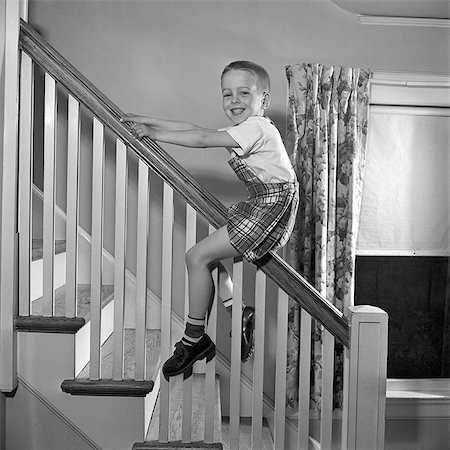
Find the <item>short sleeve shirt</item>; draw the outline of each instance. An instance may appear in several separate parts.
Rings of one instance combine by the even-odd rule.
[[[244,159],[246,164],[251,168],[262,182],[269,183],[277,183],[289,181],[296,181],[296,176],[279,132],[278,130],[268,118],[261,116],[252,116],[240,124],[224,129],[240,146],[229,149],[232,156],[236,155]]]

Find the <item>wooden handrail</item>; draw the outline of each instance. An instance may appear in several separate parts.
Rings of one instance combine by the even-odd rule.
[[[218,199],[202,188],[200,184],[166,152],[152,140],[145,138],[141,141],[132,136],[129,125],[121,123],[119,119],[125,114],[53,48],[28,24],[21,20],[19,47],[24,51],[81,102],[134,152],[144,161],[169,185],[178,193],[215,228],[225,225],[227,220],[227,209]],[[303,308],[317,320],[340,341],[348,348],[350,340],[349,322],[342,312],[320,295],[319,292],[278,255],[271,253],[255,264]]]

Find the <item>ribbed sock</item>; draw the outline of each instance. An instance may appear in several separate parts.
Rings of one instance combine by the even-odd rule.
[[[191,318],[193,317],[188,316],[186,323],[185,330],[183,336],[181,340],[186,346],[191,346],[197,343],[201,339],[205,332],[205,318],[201,319]]]
[[[222,302],[224,306],[225,307],[227,312],[231,315],[232,311],[233,298],[231,296],[229,299],[225,300]]]

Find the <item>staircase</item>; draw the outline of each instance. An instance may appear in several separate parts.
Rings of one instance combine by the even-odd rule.
[[[74,436],[80,448],[219,448],[332,449],[332,434],[340,427],[342,449],[384,448],[387,316],[382,310],[368,306],[351,307],[344,315],[328,302],[278,255],[273,253],[251,266],[239,258],[228,263],[234,279],[231,349],[219,338],[217,297],[211,309],[206,331],[218,345],[217,356],[207,363],[196,363],[193,376],[183,381],[182,374],[168,382],[160,374],[160,365],[171,355],[173,344],[180,338],[187,302],[183,254],[201,237],[226,223],[226,208],[191,177],[155,141],[134,139],[128,127],[119,120],[123,113],[21,19],[16,1],[6,0],[8,21],[5,77],[9,98],[5,91],[5,110],[15,111],[14,95],[20,93],[18,124],[5,130],[5,140],[17,146],[17,160],[5,154],[3,175],[0,325],[2,333],[0,391],[11,394],[0,411],[6,417],[17,417],[16,407],[27,398],[52,413],[57,423]],[[289,298],[301,306],[301,336],[299,408],[296,420],[286,417],[286,351]],[[317,437],[311,437],[309,405],[312,319],[324,325],[324,351],[328,364],[322,368],[323,401]],[[255,355],[252,362],[243,366],[240,360],[240,315],[243,293],[250,284],[257,314]],[[340,422],[333,421],[332,393],[334,345],[336,339],[345,346],[344,407]],[[92,132],[88,146],[93,175],[86,183],[79,159],[86,156],[85,123]],[[42,186],[33,186],[33,153],[43,150]],[[29,439],[40,439],[47,448],[59,448],[42,430],[50,423],[38,421]],[[81,225],[85,198],[79,193],[89,184],[90,223]],[[3,434],[3,446],[21,438],[16,428]],[[38,217],[42,217],[42,241],[32,240]],[[67,137],[63,144],[54,137],[62,126]],[[42,143],[34,139],[38,125],[42,123]],[[62,176],[57,161],[63,153],[66,162]],[[44,97],[41,105],[33,92],[43,90]],[[114,198],[113,207],[107,208],[106,193]],[[151,288],[156,277],[161,290],[157,294]],[[113,227],[114,244],[108,243],[109,227]],[[65,208],[59,208],[57,201],[63,191]],[[34,116],[34,111],[42,111],[41,120]],[[20,55],[20,87],[18,82]]]

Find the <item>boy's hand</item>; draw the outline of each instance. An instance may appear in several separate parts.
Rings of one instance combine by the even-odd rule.
[[[133,136],[140,140],[145,136],[150,136],[152,131],[150,126],[146,125],[143,123],[146,118],[144,116],[140,116],[133,114],[126,114],[125,116],[121,117],[120,122],[126,122],[130,123],[131,128],[131,132]]]

